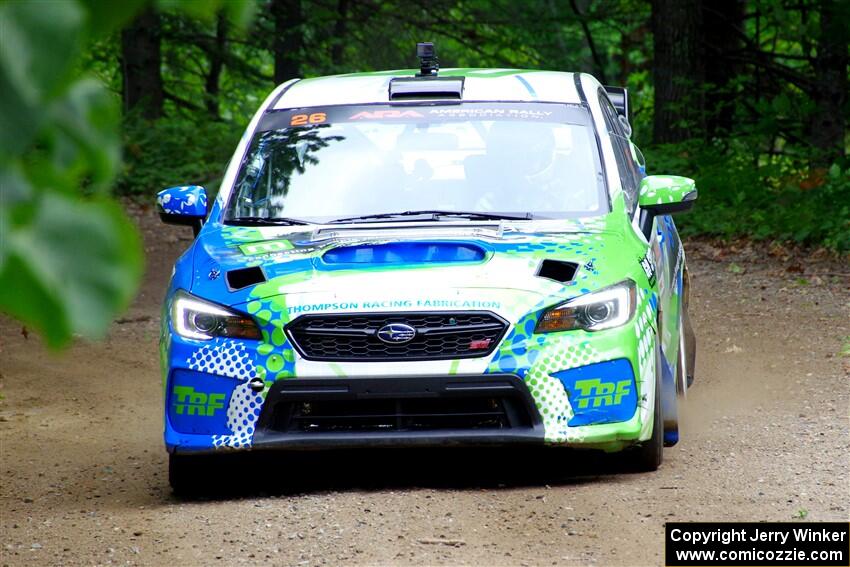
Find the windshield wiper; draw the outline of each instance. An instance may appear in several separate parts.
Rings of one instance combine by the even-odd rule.
[[[438,221],[444,218],[463,218],[473,220],[533,220],[532,213],[525,213],[520,215],[501,213],[490,213],[466,211],[432,210],[412,210],[402,212],[373,214],[341,218],[330,221],[326,224],[357,222],[363,222],[378,221],[388,219],[400,219],[413,221],[418,219],[406,219],[403,217],[429,217],[429,220]]]
[[[224,224],[231,225],[269,226],[285,226],[304,225],[313,224],[306,221],[292,218],[280,217],[240,216],[224,220]]]

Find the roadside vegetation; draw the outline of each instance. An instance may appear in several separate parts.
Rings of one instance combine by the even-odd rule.
[[[684,234],[778,240],[825,247],[839,251],[850,249],[850,164],[847,160],[847,29],[838,22],[850,20],[847,3],[826,1],[796,3],[760,1],[678,2],[609,0],[594,2],[556,2],[448,1],[431,2],[330,0],[314,2],[278,0],[258,4],[253,27],[238,32],[222,14],[207,22],[165,11],[138,20],[124,36],[159,37],[159,65],[151,65],[148,76],[123,73],[119,63],[137,57],[138,41],[123,49],[118,36],[103,41],[90,63],[117,94],[131,80],[160,89],[141,100],[125,100],[125,166],[115,187],[118,192],[144,196],[172,183],[200,182],[214,188],[246,121],[272,85],[292,77],[411,66],[413,46],[417,40],[435,40],[443,66],[493,66],[588,71],[607,83],[627,86],[631,92],[634,138],[646,154],[650,172],[686,174],[699,180],[700,203],[693,213],[680,221]],[[672,33],[688,32],[675,42]]]
[[[142,254],[138,234],[113,199],[118,194],[149,201],[157,190],[170,185],[198,183],[214,193],[230,154],[257,105],[275,85],[291,77],[411,67],[416,41],[435,41],[442,66],[510,67],[591,72],[604,83],[629,87],[634,139],[646,154],[649,173],[673,173],[695,177],[701,194],[697,208],[678,222],[684,234],[788,242],[825,248],[842,255],[850,251],[850,161],[848,157],[848,56],[850,3],[839,0],[555,0],[432,0],[282,0],[183,2],[60,0],[47,9],[40,3],[11,0],[0,5],[0,185],[0,309],[41,332],[52,346],[66,345],[75,332],[98,337],[132,298],[141,274]]]

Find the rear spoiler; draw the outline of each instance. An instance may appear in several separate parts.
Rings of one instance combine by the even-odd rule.
[[[629,114],[628,95],[627,88],[623,87],[609,86],[603,86],[604,89],[613,105],[618,113],[628,120],[629,118]]]

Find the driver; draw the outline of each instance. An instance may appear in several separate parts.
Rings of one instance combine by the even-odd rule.
[[[477,210],[507,212],[557,211],[566,209],[564,202],[568,177],[565,163],[557,159],[555,139],[551,124],[513,121],[494,121],[487,133],[485,141],[486,154],[476,166],[468,169],[475,184],[486,189],[476,203]]]

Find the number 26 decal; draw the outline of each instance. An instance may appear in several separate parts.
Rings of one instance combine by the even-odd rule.
[[[290,126],[302,126],[308,124],[318,124],[326,122],[326,113],[321,113],[303,114],[297,114],[292,116],[291,119]]]

